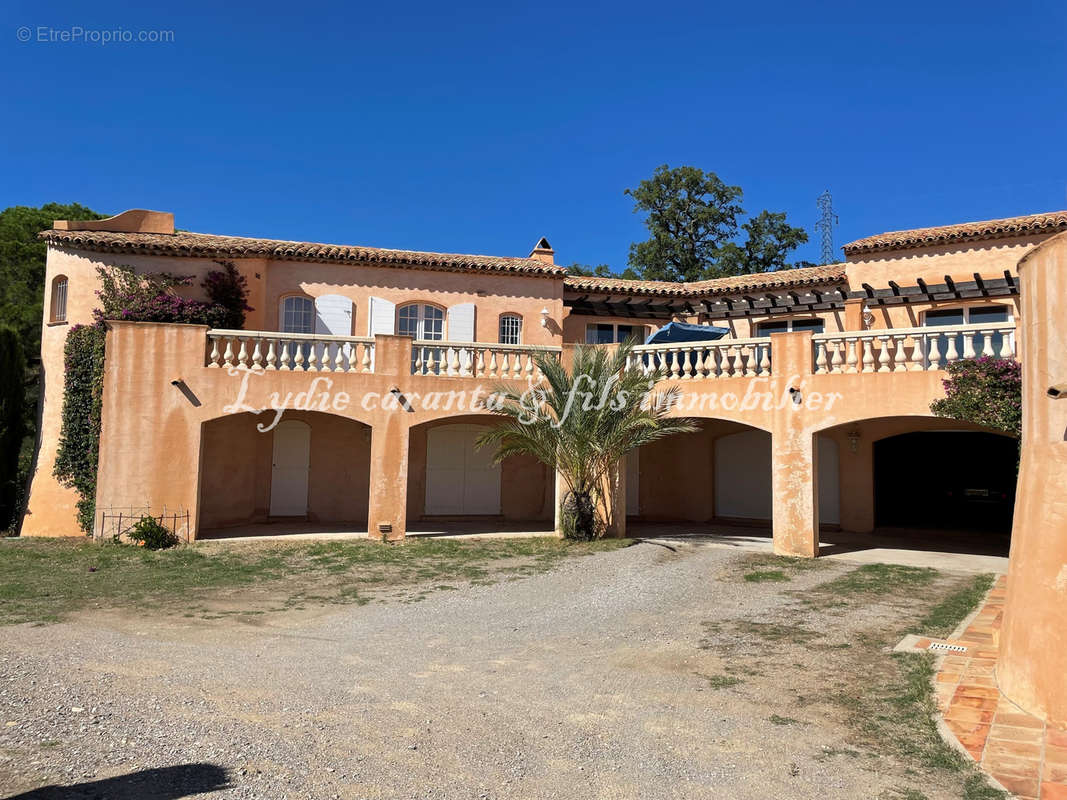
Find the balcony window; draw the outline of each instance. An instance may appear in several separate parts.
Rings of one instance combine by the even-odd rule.
[[[586,335],[586,344],[607,344],[620,343],[632,338],[642,341],[645,337],[645,327],[631,324],[601,323],[587,324]]]
[[[760,337],[767,337],[774,333],[809,331],[816,333],[824,332],[824,320],[817,318],[813,319],[794,319],[770,321],[757,324],[755,336]]]
[[[522,317],[514,314],[505,314],[500,317],[499,328],[499,342],[503,344],[517,345],[521,343],[522,321]]]
[[[962,325],[998,324],[1012,321],[1011,311],[1007,305],[983,305],[948,309],[939,309],[928,311],[924,314],[923,325],[927,327],[936,327]],[[949,348],[949,335],[942,335],[938,337],[939,367],[944,368],[947,363],[945,357]],[[990,336],[993,352],[998,354],[1002,352],[1004,335],[998,332]],[[985,347],[985,337],[979,334],[974,336],[973,345],[975,353],[980,355]],[[958,333],[954,338],[956,352],[961,359],[964,352],[964,336]],[[1013,344],[1009,333],[1009,345]]]
[[[422,304],[411,304],[400,307],[398,314],[397,335],[410,336],[418,340],[443,340],[444,312],[440,309],[434,306]]]
[[[68,279],[64,276],[58,276],[52,281],[52,286],[50,304],[50,321],[56,323],[62,323],[67,321],[67,301]]]
[[[282,303],[281,328],[282,332],[311,334],[314,330],[315,312],[313,299],[300,296],[292,296],[284,299]]]

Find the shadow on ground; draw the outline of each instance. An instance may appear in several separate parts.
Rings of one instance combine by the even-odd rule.
[[[92,781],[66,786],[45,786],[28,792],[10,796],[5,800],[105,800],[170,800],[218,790],[229,787],[228,773],[224,768],[208,763],[193,763],[160,768],[148,769],[111,778]]]

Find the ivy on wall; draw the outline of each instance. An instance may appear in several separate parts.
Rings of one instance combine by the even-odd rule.
[[[77,505],[79,525],[87,535],[92,533],[95,510],[95,496],[98,462],[106,328],[102,324],[88,326],[76,325],[69,331],[65,345],[64,376],[64,395],[60,439],[53,473],[63,484],[75,489],[80,495]]]
[[[59,481],[79,492],[78,523],[88,536],[93,530],[99,449],[106,331],[108,320],[199,324],[217,328],[242,329],[248,307],[246,281],[232,262],[218,261],[221,269],[209,272],[201,285],[210,299],[206,301],[181,297],[173,290],[190,284],[191,277],[168,274],[139,274],[128,267],[97,268],[102,287],[98,293],[100,304],[93,314],[96,321],[93,325],[76,325],[69,331],[65,345],[64,388],[61,431],[54,472]]]

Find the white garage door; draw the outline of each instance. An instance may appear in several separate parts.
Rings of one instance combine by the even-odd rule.
[[[749,430],[717,438],[714,445],[715,516],[729,518],[770,520],[772,516],[771,469],[771,434],[760,430]]]
[[[429,429],[427,436],[426,486],[425,513],[429,515],[496,515],[500,513],[500,466],[492,464],[492,449],[479,450],[473,445],[477,436],[488,429],[483,425],[448,425]]]
[[[721,437],[715,441],[715,516],[731,518],[768,520],[772,518],[771,467],[771,435],[763,431],[752,430]],[[820,434],[817,438],[818,454],[819,523],[836,524],[840,523],[839,477],[839,455],[836,441]]]

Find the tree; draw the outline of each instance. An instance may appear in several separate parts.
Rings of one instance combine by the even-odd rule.
[[[957,361],[948,365],[948,378],[942,382],[947,396],[931,403],[931,410],[935,415],[970,422],[979,426],[1008,433],[1017,437],[1021,436],[1022,422],[1021,366],[1016,360],[982,357]]]
[[[616,278],[634,280],[640,279],[640,275],[631,267],[628,267],[620,273],[613,272],[609,266],[605,264],[601,264],[594,267],[577,263],[573,263],[566,268],[569,274],[577,276],[588,277],[593,277]]]
[[[16,520],[22,484],[19,479],[19,459],[24,430],[24,390],[25,360],[17,332],[12,328],[0,327],[0,531],[8,530]]]
[[[545,380],[523,392],[503,385],[497,389],[489,410],[506,418],[503,423],[478,437],[478,447],[494,447],[496,463],[511,455],[529,454],[560,475],[567,488],[562,510],[564,534],[569,538],[588,540],[602,535],[604,527],[598,509],[598,500],[602,498],[610,470],[620,464],[627,453],[641,446],[675,434],[694,431],[697,427],[686,419],[666,417],[677,400],[678,392],[674,387],[657,396],[648,392],[658,375],[625,368],[633,344],[627,342],[615,348],[577,347],[570,371],[549,354],[537,354],[534,359]]]
[[[725,276],[774,271],[791,267],[786,258],[790,252],[809,239],[804,229],[789,225],[786,221],[786,214],[764,211],[745,222],[742,226],[748,236],[742,246],[731,241],[722,247],[718,256],[716,267],[720,275]]]
[[[22,442],[15,445],[19,460],[16,482],[20,495],[32,466],[36,429],[36,410],[39,392],[39,361],[43,308],[46,244],[36,238],[39,232],[51,228],[55,219],[84,220],[100,219],[104,216],[82,205],[49,203],[40,207],[12,206],[0,212],[0,320],[15,330],[19,341],[25,366],[19,385],[22,399]]]
[[[695,281],[726,276],[788,268],[787,255],[808,238],[805,230],[787,224],[784,213],[764,211],[741,225],[740,221],[746,213],[741,204],[743,193],[741,187],[725,184],[716,174],[689,166],[674,168],[664,164],[656,169],[652,177],[625,191],[635,202],[634,213],[646,213],[645,223],[651,235],[648,241],[631,244],[629,263],[645,280]],[[742,244],[735,240],[742,229],[747,236]]]

